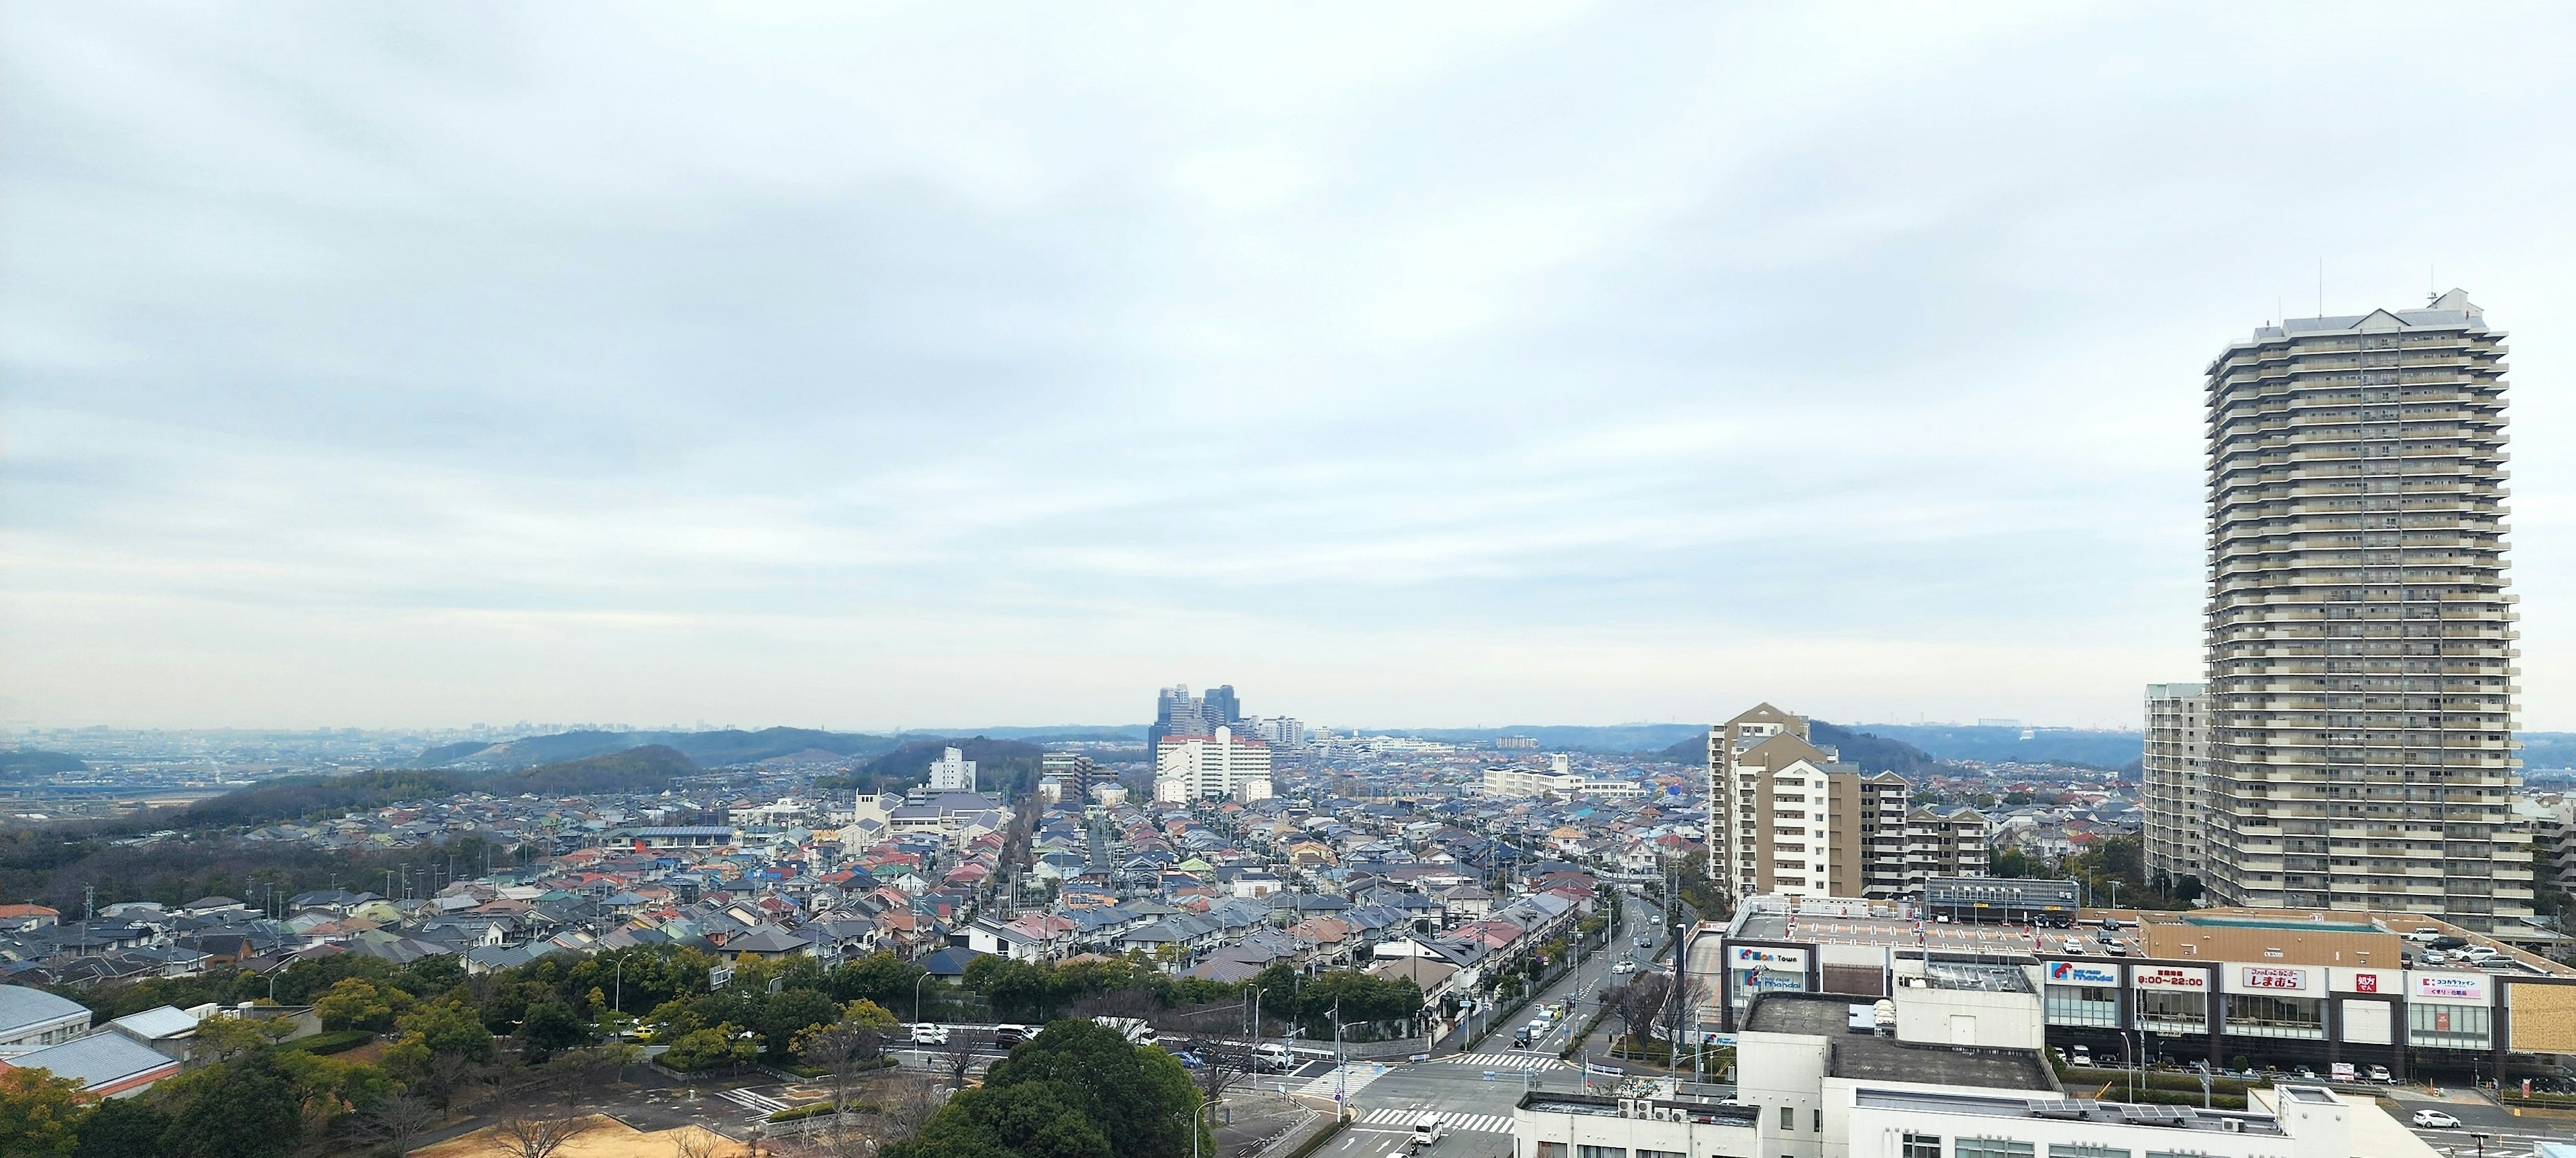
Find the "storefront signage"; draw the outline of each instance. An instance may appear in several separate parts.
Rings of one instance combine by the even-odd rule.
[[[2209,980],[2206,970],[2153,966],[2137,966],[2132,969],[2132,984],[2140,988],[2167,988],[2201,990],[2208,988]]]
[[[2309,987],[2308,970],[2300,968],[2257,966],[2240,966],[2237,989],[2248,991],[2268,991],[2305,992]]]
[[[2363,995],[2395,995],[2403,988],[2402,973],[2395,970],[2352,969],[2336,968],[2329,970],[2329,987],[2335,991]]]
[[[2083,963],[2059,961],[2045,963],[2047,981],[2051,984],[2117,987],[2121,983],[2117,966],[2106,966]]]
[[[1733,968],[1744,970],[1755,969],[1804,973],[1807,967],[1806,950],[1744,945],[1735,945],[1730,951]]]
[[[2413,973],[2410,998],[2443,1001],[2485,1003],[2488,999],[2488,977],[2481,975],[2436,974]]]

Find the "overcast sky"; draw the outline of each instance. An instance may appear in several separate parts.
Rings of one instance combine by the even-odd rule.
[[[306,726],[545,720],[927,727],[1143,720],[1156,684],[1233,682],[1249,709],[1345,726],[1711,721],[1763,698],[1828,719],[2135,723],[2143,683],[2199,678],[2201,373],[2213,354],[2284,311],[2335,313],[2422,304],[2428,285],[2461,286],[2513,335],[2514,577],[2523,601],[2525,726],[2576,729],[2576,223],[2576,8],[1892,5],[1244,6],[9,5],[0,48],[0,723]]]

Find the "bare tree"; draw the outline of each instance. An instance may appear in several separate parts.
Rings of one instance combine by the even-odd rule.
[[[888,1141],[899,1141],[912,1137],[940,1107],[940,1099],[928,1079],[900,1074],[882,1091],[877,1118]]]
[[[589,1116],[541,1116],[513,1113],[502,1117],[494,1128],[489,1144],[495,1150],[509,1158],[549,1158],[570,1141],[594,1127],[595,1119]]]
[[[1201,1053],[1202,1064],[1193,1071],[1193,1079],[1207,1102],[1222,1102],[1229,1092],[1243,1083],[1248,1076],[1244,1068],[1245,1058],[1231,1051],[1212,1050]]]
[[[446,1113],[428,1099],[407,1091],[382,1098],[363,1116],[370,1132],[397,1156],[408,1154],[418,1137],[444,1120]]]
[[[946,1075],[952,1087],[963,1088],[976,1060],[978,1041],[976,1035],[952,1030],[945,1043],[929,1056],[935,1071]]]
[[[674,1158],[714,1158],[729,1145],[726,1140],[701,1127],[689,1126],[673,1132]]]
[[[826,1068],[831,1079],[836,1113],[847,1113],[851,1093],[861,1074],[876,1068],[875,1063],[882,1050],[883,1034],[878,1027],[845,1020],[809,1033],[801,1044],[801,1057],[807,1064]],[[963,1035],[961,1031],[952,1031],[952,1041]]]

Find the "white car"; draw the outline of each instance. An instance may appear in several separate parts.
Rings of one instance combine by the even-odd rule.
[[[2063,950],[2069,954],[2082,954],[2086,951],[2083,942],[2074,938],[2066,938],[2063,942]]]
[[[2461,1121],[2453,1115],[2437,1110],[2426,1109],[2415,1112],[2410,1119],[2411,1125],[2422,1128],[2445,1129],[2460,1129]]]
[[[1634,973],[1637,967],[1634,961],[1622,960],[1617,962],[1612,966],[1611,971],[1614,975],[1625,975]]]
[[[931,1046],[946,1045],[950,1039],[950,1031],[946,1026],[932,1023],[919,1023],[911,1026],[911,1040],[913,1044]]]

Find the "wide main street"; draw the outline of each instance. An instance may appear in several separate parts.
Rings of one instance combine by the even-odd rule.
[[[1464,1158],[1511,1153],[1512,1108],[1530,1089],[1583,1090],[1583,1065],[1556,1057],[1569,1036],[1589,1020],[1604,989],[1626,979],[1612,970],[1622,960],[1638,961],[1641,972],[1670,955],[1669,939],[1660,926],[1661,910],[1634,893],[1622,891],[1621,920],[1609,932],[1608,943],[1589,960],[1545,988],[1515,1019],[1526,1022],[1541,1005],[1571,998],[1571,1013],[1528,1049],[1514,1049],[1515,1027],[1499,1026],[1475,1051],[1437,1053],[1423,1061],[1380,1066],[1362,1062],[1344,1066],[1339,1076],[1354,1119],[1350,1127],[1320,1153],[1328,1158],[1379,1158],[1402,1151],[1422,1117],[1442,1114],[1449,1132],[1434,1152]],[[1337,1076],[1328,1069],[1308,1079],[1301,1092],[1331,1097]],[[1596,1034],[1583,1053],[1596,1059],[1609,1045]],[[1651,948],[1637,947],[1636,937],[1649,937]]]

